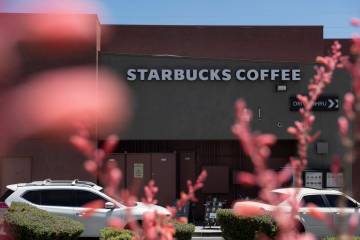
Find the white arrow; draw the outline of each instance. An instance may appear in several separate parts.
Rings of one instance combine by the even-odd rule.
[[[336,104],[335,108],[338,109],[339,107],[339,99],[335,99]]]
[[[332,99],[328,99],[328,100],[330,104],[328,107],[330,110],[335,104],[335,103]]]

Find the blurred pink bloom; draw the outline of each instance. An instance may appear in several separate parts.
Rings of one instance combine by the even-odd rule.
[[[347,118],[352,119],[354,118],[354,109],[355,97],[353,93],[346,93],[344,97],[343,110],[344,111]]]
[[[117,135],[113,134],[109,136],[107,137],[109,138],[107,138],[103,147],[103,149],[105,153],[105,154],[109,154],[113,152],[113,151],[117,145],[119,141],[119,139]]]
[[[247,217],[259,216],[264,214],[265,212],[263,208],[257,206],[249,205],[243,205],[242,202],[236,202],[233,207],[233,210],[235,214],[240,216]]]
[[[207,177],[207,171],[205,170],[203,170],[198,177],[194,185],[193,184],[191,180],[189,180],[187,181],[188,193],[182,192],[180,194],[180,198],[177,202],[176,205],[178,209],[182,208],[183,207],[190,201],[196,202],[197,200],[196,196],[195,195],[196,191],[197,191],[203,187],[203,184]]]
[[[296,240],[316,240],[316,238],[310,233],[304,233],[304,234],[299,236],[299,237],[296,238]]]
[[[120,218],[112,218],[110,219],[109,219],[107,223],[108,225],[108,226],[119,229],[123,229],[125,226],[124,220],[123,222]]]
[[[322,221],[326,221],[326,216],[323,212],[319,211],[317,206],[314,204],[309,204],[305,207],[307,207],[309,211],[309,215],[313,216],[312,217],[317,219],[318,220]]]
[[[156,181],[152,180],[144,187],[144,190],[145,198],[142,199],[142,202],[146,204],[157,204],[157,200],[155,199],[155,195],[157,194],[159,190],[157,186],[156,188],[155,182]]]
[[[350,218],[348,223],[349,227],[349,234],[351,235],[355,234],[357,229],[358,229],[359,221],[359,214],[360,213],[356,212],[352,214]]]
[[[95,150],[95,146],[86,138],[79,135],[75,135],[70,138],[70,143],[78,149],[76,150],[78,150],[87,157],[90,158],[92,158]]]
[[[333,159],[331,166],[331,172],[335,175],[337,175],[341,170],[341,162],[339,157],[337,156],[336,155]]]
[[[346,137],[348,133],[349,129],[349,124],[348,120],[344,117],[339,117],[338,121],[339,131],[341,135]]]
[[[87,218],[89,218],[93,216],[96,211],[96,209],[104,208],[105,202],[102,200],[95,200],[81,207],[86,208],[86,210],[82,212],[82,217]]]
[[[32,77],[28,83],[24,84],[13,91],[4,96],[0,108],[2,112],[8,112],[3,116],[1,126],[3,135],[5,139],[12,137],[13,141],[21,139],[45,130],[53,129],[62,130],[72,128],[75,123],[82,122],[94,128],[97,123],[99,125],[98,132],[99,137],[105,135],[109,132],[124,126],[130,116],[129,95],[127,88],[116,76],[109,72],[105,71],[100,71],[98,81],[95,69],[91,68],[77,67],[79,68],[55,70],[46,72]],[[84,151],[90,150],[85,148],[85,144],[79,137],[73,140],[78,144],[82,145]]]
[[[97,165],[95,161],[91,160],[87,160],[84,164],[84,166],[85,170],[95,176],[96,176],[97,172]]]
[[[360,27],[360,20],[357,18],[352,18],[351,21],[351,25],[355,26],[356,27]]]
[[[253,186],[257,184],[256,179],[256,178],[253,174],[246,172],[239,172],[241,173],[237,174],[237,183],[244,185],[251,186]]]

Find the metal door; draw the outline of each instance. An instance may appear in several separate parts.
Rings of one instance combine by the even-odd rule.
[[[176,154],[172,153],[153,153],[151,157],[152,161],[152,179],[155,180],[156,185],[159,187],[159,191],[158,195],[159,205],[165,206],[174,204],[176,197]]]
[[[122,179],[120,184],[120,188],[124,188],[126,185],[126,176],[127,174],[125,160],[125,154],[119,153],[116,153],[112,154],[107,158],[111,159],[115,159],[119,168],[121,169],[122,175]]]
[[[126,176],[126,187],[132,191],[140,198],[143,196],[143,190],[145,185],[150,181],[151,177],[151,153],[126,153],[126,167],[127,171]]]
[[[196,172],[195,174],[196,169],[195,154],[194,152],[180,152],[179,157],[179,161],[180,161],[179,165],[180,169],[179,171],[180,175],[180,191],[187,191],[187,181],[190,180],[193,182],[196,180]]]

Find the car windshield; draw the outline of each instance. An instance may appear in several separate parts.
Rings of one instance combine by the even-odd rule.
[[[113,202],[119,207],[127,206],[128,207],[132,207],[137,206],[137,205],[136,201],[133,205],[126,204],[123,200],[118,197],[115,198],[111,197],[108,195],[107,194],[104,190],[103,188],[102,190],[99,191],[104,194],[109,198],[111,199],[111,202]]]

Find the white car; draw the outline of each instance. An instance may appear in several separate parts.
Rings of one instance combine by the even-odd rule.
[[[298,188],[297,201],[302,202],[302,206],[299,210],[298,214],[296,217],[299,224],[299,230],[302,232],[312,232],[315,236],[319,237],[334,236],[335,234],[333,227],[330,227],[326,222],[318,220],[309,214],[308,204],[315,204],[318,211],[324,213],[334,224],[334,225],[339,227],[341,222],[341,216],[345,216],[345,223],[341,226],[348,229],[348,221],[351,215],[357,212],[358,214],[360,205],[359,202],[337,190],[332,190],[328,189],[320,190],[308,188]],[[236,207],[245,206],[256,206],[263,209],[267,213],[279,208],[285,211],[290,211],[290,205],[286,199],[293,193],[296,191],[295,188],[285,188],[273,190],[273,193],[279,195],[283,201],[276,206],[254,201],[241,201],[236,203]],[[343,215],[341,215],[342,209],[338,207],[338,203],[341,198],[345,198],[346,208],[343,209]],[[360,228],[358,227],[355,233],[356,235],[360,235]]]
[[[108,196],[101,191],[102,187],[90,182],[74,180],[72,181],[52,180],[48,179],[43,181],[37,181],[30,183],[25,183],[8,185],[5,193],[0,199],[0,214],[4,214],[7,208],[14,202],[23,202],[52,213],[68,217],[76,220],[84,224],[85,228],[81,237],[99,237],[100,230],[107,226],[108,220],[115,217],[127,222],[129,208],[130,208],[132,218],[137,221],[141,221],[145,212],[151,211],[155,211],[160,214],[170,215],[170,213],[166,208],[155,205],[146,205],[138,201],[135,206],[128,207]],[[86,210],[83,206],[96,200],[103,200],[104,204],[103,208],[96,209],[91,217],[81,217]]]

